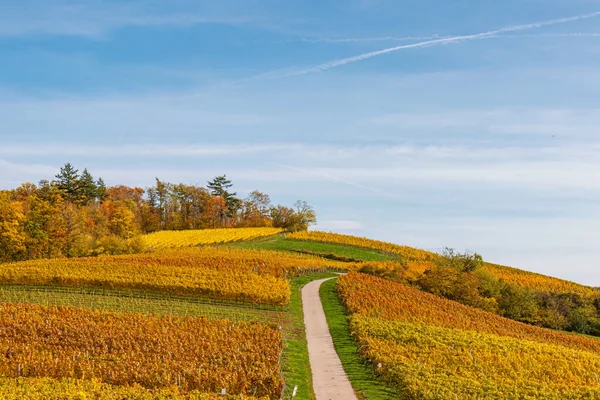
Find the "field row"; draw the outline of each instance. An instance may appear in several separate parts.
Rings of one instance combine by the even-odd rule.
[[[193,296],[281,306],[287,305],[290,297],[289,279],[306,271],[322,270],[329,267],[342,268],[347,264],[316,257],[261,251],[206,247],[171,250],[134,255],[68,259],[39,260],[0,265],[0,285],[39,285],[134,290],[181,296]]]
[[[372,317],[401,321],[412,323],[433,325],[450,328],[475,331],[564,346],[576,349],[600,353],[600,340],[594,338],[542,328],[508,319],[476,308],[465,306],[459,303],[436,296],[405,285],[363,274],[352,273],[340,277],[338,286],[340,297],[351,313]]]
[[[357,315],[351,318],[351,329],[359,339],[359,344],[365,355],[385,378],[390,383],[419,399],[524,399],[567,399],[598,398],[600,394],[600,385],[598,374],[600,367],[600,355],[594,353],[558,346],[484,333],[372,318]]]
[[[557,278],[519,269],[487,263],[481,269],[488,272],[494,276],[510,284],[527,287],[535,290],[543,292],[560,293],[565,294],[574,293],[586,296],[598,296],[600,293],[596,288]]]
[[[156,249],[175,248],[197,246],[222,243],[234,242],[272,236],[281,232],[280,228],[239,228],[217,229],[188,230],[176,231],[160,231],[143,236],[143,241],[147,247],[154,250]]]
[[[315,231],[302,231],[287,235],[288,238],[292,239],[327,243],[331,243],[347,245],[376,250],[381,252],[398,256],[403,258],[407,261],[413,261],[420,262],[426,265],[433,265],[433,262],[439,257],[437,254],[423,250],[405,246],[354,236]]]
[[[149,390],[139,386],[125,387],[107,384],[95,379],[89,380],[81,379],[23,378],[0,378],[0,398],[4,400],[46,400],[50,399],[71,400],[97,399],[108,400],[205,400],[269,400],[267,396],[260,398],[242,395],[224,395],[194,391],[187,393],[182,392],[178,386]]]
[[[389,384],[394,386],[408,398],[438,400],[457,399],[594,399],[600,397],[600,340],[546,329],[521,323],[435,296],[401,284],[362,274],[351,273],[338,279],[338,291],[340,298],[351,314],[350,328],[360,347],[363,355]]]
[[[229,393],[275,397],[281,392],[283,384],[280,372],[279,358],[283,348],[281,333],[278,329],[260,324],[201,318],[186,318],[170,316],[145,316],[135,313],[117,313],[62,307],[0,303],[0,355],[0,377],[96,379],[112,385],[127,386],[137,385],[149,389],[175,386],[183,393],[195,391],[217,393],[224,387]]]
[[[142,293],[118,291],[96,290],[83,290],[78,288],[23,286],[0,286],[0,301],[13,303],[34,304],[57,306],[71,306],[81,308],[160,315],[172,315],[194,317],[201,316],[213,319],[227,319],[233,321],[249,321],[281,325],[286,323],[287,317],[285,312],[274,310],[270,307],[245,303],[197,298],[160,295],[150,295]]]

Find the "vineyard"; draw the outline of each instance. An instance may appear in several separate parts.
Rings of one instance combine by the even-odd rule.
[[[0,284],[25,285],[43,285],[138,290],[173,295],[196,296],[282,306],[288,304],[290,293],[288,278],[305,272],[323,270],[327,268],[343,268],[348,266],[343,263],[309,256],[286,254],[282,255],[274,252],[231,249],[219,247],[180,249],[134,255],[65,259],[39,260],[0,265]]]
[[[284,376],[299,385],[298,394],[303,398],[311,393],[307,382],[303,382],[311,371],[296,359],[302,360],[303,327],[295,304],[290,305],[291,283],[295,278],[332,269],[357,268],[357,265],[300,254],[282,254],[269,251],[244,250],[220,246],[209,246],[157,250],[142,254],[26,261],[0,265],[0,322],[0,351],[0,398],[22,398],[19,393],[40,393],[38,398],[46,398],[42,393],[63,393],[66,400],[87,394],[92,398],[163,398],[208,399],[225,388],[230,399],[277,398],[282,394]],[[283,393],[289,398],[295,386],[287,386]],[[283,347],[283,337],[291,349]]]
[[[146,246],[151,249],[157,249],[187,247],[241,241],[276,235],[282,231],[278,228],[226,228],[222,229],[185,230],[179,231],[161,231],[145,235],[143,239]]]
[[[407,268],[407,277],[413,278],[432,268],[440,258],[439,254],[415,248],[354,236],[315,231],[305,231],[286,235],[292,239],[324,243],[343,244],[356,247],[376,250],[386,254],[394,255],[403,261]],[[586,296],[598,294],[597,290],[591,287],[560,279],[514,268],[485,263],[482,270],[509,283],[530,288],[534,290],[565,294],[574,293]],[[389,264],[379,263],[382,268],[389,268]]]
[[[280,325],[286,324],[288,319],[287,313],[276,307],[265,306],[257,304],[217,300],[208,298],[174,296],[146,293],[135,293],[131,291],[61,287],[9,285],[0,287],[0,302],[62,306],[73,306],[81,308],[104,310],[136,312],[155,315],[171,315],[195,317],[200,316],[212,319],[225,319],[233,321],[249,321]]]
[[[0,398],[36,400],[61,396],[65,399],[91,398],[124,399],[291,399],[295,385],[299,386],[297,399],[311,398],[310,374],[299,291],[302,284],[335,272],[344,272],[331,292],[340,309],[339,323],[346,328],[349,344],[357,347],[344,357],[356,357],[353,365],[363,368],[365,359],[376,382],[387,388],[373,390],[387,399],[390,393],[400,393],[411,399],[600,399],[600,340],[519,322],[416,289],[417,278],[442,264],[445,256],[426,251],[358,237],[319,232],[300,232],[283,236],[273,227],[172,232],[164,231],[144,237],[149,251],[137,254],[24,261],[0,265]],[[477,271],[505,282],[592,303],[599,295],[593,288],[529,272],[485,263]]]
[[[85,379],[99,379],[112,385],[127,386],[137,385],[149,389],[175,386],[183,393],[195,391],[218,393],[224,387],[232,393],[274,397],[281,391],[283,383],[280,375],[279,358],[283,345],[280,331],[265,325],[195,318],[145,316],[134,313],[119,314],[101,311],[3,303],[0,307],[0,354],[0,374],[4,377],[39,377]]]
[[[303,326],[297,303],[289,305],[294,279],[313,279],[308,274],[357,266],[313,256],[208,246],[161,250],[153,252],[131,255],[27,261],[0,265],[0,299],[3,309],[0,321],[0,377],[0,393],[5,390],[5,398],[19,398],[19,390],[64,392],[66,400],[72,391],[107,398],[118,393],[129,398],[165,398],[207,399],[224,388],[233,398],[280,398],[284,376],[299,385],[298,396],[308,396],[310,388],[304,380],[311,370],[296,360],[302,360]],[[284,392],[289,399],[295,386],[287,386]],[[270,349],[266,353],[258,346],[265,346]],[[15,377],[23,383],[15,385]],[[1,358],[7,351],[10,357]]]
[[[510,320],[425,293],[401,284],[362,274],[352,273],[339,278],[338,291],[341,299],[351,314],[350,327],[366,359],[370,360],[386,381],[396,387],[410,398],[429,399],[517,399],[524,398],[569,399],[595,398],[600,395],[600,384],[597,372],[600,367],[600,340],[540,328]]]
[[[598,289],[557,278],[535,273],[514,268],[486,263],[482,269],[505,281],[512,284],[529,287],[541,291],[559,293],[563,294],[576,293],[585,296],[598,295]]]
[[[424,269],[433,266],[434,261],[440,256],[434,253],[406,246],[402,246],[395,244],[354,236],[314,231],[301,231],[286,236],[292,239],[348,245],[362,248],[373,249],[378,251],[400,257],[408,261],[414,262],[415,267],[419,266]]]
[[[131,387],[125,387],[104,383],[98,380],[37,378],[0,378],[0,397],[4,400],[29,400],[70,399],[135,400],[154,400],[158,399],[181,400],[267,400],[269,397],[260,398],[241,395],[221,395],[205,393],[194,391],[187,393],[182,393],[177,386],[166,388],[155,389],[150,392],[146,389],[135,385]]]

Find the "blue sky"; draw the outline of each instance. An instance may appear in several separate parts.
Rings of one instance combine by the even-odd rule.
[[[273,202],[288,204],[303,198],[317,209],[320,229],[360,235],[435,250],[447,246],[478,251],[488,260],[600,286],[600,245],[600,68],[600,2],[595,0],[425,1],[350,0],[342,1],[84,1],[0,0],[0,188],[13,188],[21,182],[49,178],[67,161],[103,177],[110,184],[151,185],[155,177],[175,182],[202,184],[217,174],[227,173],[242,195],[256,188],[271,194]]]

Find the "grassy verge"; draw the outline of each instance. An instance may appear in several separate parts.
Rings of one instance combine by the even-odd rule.
[[[312,383],[312,377],[304,324],[304,316],[302,307],[301,294],[300,289],[306,284],[313,280],[336,276],[333,274],[314,274],[294,278],[291,282],[292,293],[288,313],[293,322],[289,328],[284,330],[284,338],[286,346],[283,352],[282,361],[282,368],[286,381],[286,389],[282,398],[286,400],[290,399],[294,386],[299,386],[295,399],[306,399],[315,400]]]
[[[264,239],[233,244],[234,247],[241,248],[264,250],[281,251],[312,254],[328,258],[338,259],[342,261],[393,261],[397,258],[371,250],[346,245],[334,244],[288,239],[280,235]]]
[[[320,289],[320,295],[330,332],[337,352],[345,370],[358,397],[362,400],[386,400],[399,397],[398,393],[393,389],[388,387],[382,382],[377,379],[371,367],[364,364],[359,355],[359,350],[355,342],[350,333],[347,322],[347,316],[337,297],[336,286],[337,280],[330,280],[323,283]]]

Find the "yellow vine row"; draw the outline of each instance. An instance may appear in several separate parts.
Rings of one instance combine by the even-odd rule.
[[[275,235],[281,232],[281,228],[261,227],[259,228],[234,228],[212,229],[173,231],[161,231],[142,236],[146,246],[152,249],[175,248],[196,246],[239,241],[271,236]]]
[[[117,289],[136,289],[173,295],[187,295],[274,305],[286,305],[289,301],[291,291],[287,279],[305,271],[330,267],[343,268],[348,266],[344,263],[308,256],[266,251],[245,250],[220,247],[205,247],[168,250],[134,255],[42,260],[29,261],[7,264],[0,264],[0,284],[52,285]]]
[[[275,328],[262,324],[167,316],[146,316],[135,313],[119,313],[62,307],[0,303],[0,376],[5,377],[95,379],[108,384],[122,386],[137,385],[149,389],[177,386],[182,393],[195,391],[217,393],[224,387],[227,393],[275,397],[280,394],[283,384],[280,374],[279,358],[283,347],[281,332]]]

